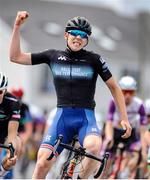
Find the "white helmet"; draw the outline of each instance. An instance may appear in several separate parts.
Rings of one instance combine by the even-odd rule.
[[[3,90],[7,88],[8,84],[8,79],[5,75],[4,73],[0,72],[0,90]]]
[[[133,77],[129,76],[125,76],[121,78],[119,82],[119,84],[122,90],[137,90],[137,83],[135,79]]]
[[[150,115],[150,99],[147,99],[145,102],[145,107],[146,115]]]

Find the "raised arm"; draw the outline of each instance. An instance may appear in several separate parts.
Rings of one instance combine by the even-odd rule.
[[[129,123],[126,110],[125,102],[124,97],[120,88],[117,83],[112,76],[110,79],[106,81],[106,83],[110,90],[112,95],[113,96],[119,110],[121,120],[121,124],[124,130],[125,128],[126,132],[122,137],[125,138],[129,137],[131,134],[131,129],[132,129]]]
[[[14,23],[14,25],[12,35],[10,46],[10,61],[12,61],[12,62],[21,64],[30,65],[31,63],[31,53],[26,53],[21,51],[20,42],[20,28],[21,26],[25,21],[28,17],[29,16],[27,12],[25,11],[19,11],[17,14],[16,19]]]

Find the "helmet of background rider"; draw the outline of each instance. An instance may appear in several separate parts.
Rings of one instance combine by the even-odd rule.
[[[23,95],[24,95],[24,91],[22,87],[12,87],[10,91],[13,95],[20,99],[22,99]]]
[[[147,99],[145,102],[145,107],[146,115],[149,116],[150,116],[150,99]]]
[[[135,79],[131,76],[124,76],[120,79],[119,84],[122,90],[126,90],[135,91],[137,90],[137,83]]]
[[[89,22],[86,18],[82,17],[75,17],[71,19],[67,22],[67,24],[65,30],[65,32],[68,32],[70,30],[80,30],[85,32],[90,36],[92,32],[92,30],[91,26]]]
[[[0,90],[2,90],[7,89],[8,85],[8,79],[6,75],[2,72],[0,72]]]

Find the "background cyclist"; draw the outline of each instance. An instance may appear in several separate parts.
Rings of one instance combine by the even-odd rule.
[[[143,151],[141,152],[143,153],[144,169],[145,171],[143,172],[144,176],[144,178],[146,178],[150,179],[150,99],[147,99],[145,102],[145,106],[146,112],[148,123],[147,130],[144,135],[143,147]]]
[[[19,86],[15,86],[10,89],[11,94],[12,94],[17,98],[20,100],[21,104],[20,109],[20,113],[21,117],[20,118],[18,132],[20,137],[21,137],[23,144],[23,156],[21,158],[19,162],[19,166],[18,168],[22,175],[22,178],[25,178],[26,176],[27,169],[29,164],[28,151],[29,148],[28,147],[30,141],[32,137],[33,127],[33,123],[31,114],[29,109],[29,105],[26,103],[25,103],[23,99],[24,95],[24,91],[22,87]]]
[[[6,154],[2,161],[0,168],[0,176],[5,176],[9,171],[15,164],[21,153],[22,145],[21,139],[17,136],[18,132],[19,121],[20,117],[20,103],[13,95],[8,92],[7,93],[8,79],[1,71],[0,73],[0,143],[2,144],[7,143],[5,144],[12,143],[15,149],[15,156],[12,158],[10,158],[10,155],[9,150]]]
[[[125,176],[124,178],[128,178],[128,176],[134,176],[131,178],[134,178],[139,157],[141,148],[141,141],[143,137],[146,128],[147,120],[146,122],[145,109],[143,103],[143,102],[139,97],[135,96],[135,95],[137,88],[137,83],[135,79],[133,77],[129,76],[125,76],[120,79],[119,84],[121,88],[124,95],[127,111],[129,121],[132,127],[132,131],[131,136],[127,139],[122,139],[120,136],[121,131],[120,121],[120,117],[118,109],[113,99],[111,101],[109,107],[108,114],[105,131],[105,135],[107,140],[111,141],[111,144],[113,144],[112,149],[111,147],[110,151],[115,154],[117,149],[117,145],[121,142],[123,142],[125,146],[124,156],[124,160],[122,162],[122,166],[120,170],[120,177]],[[115,175],[113,171],[110,177],[114,178]]]
[[[101,144],[100,132],[96,124],[94,113],[95,102],[94,99],[96,81],[99,74],[110,90],[118,106],[121,116],[121,125],[127,130],[123,137],[126,138],[131,135],[131,127],[128,121],[125,107],[124,98],[120,89],[113,77],[104,59],[99,55],[95,53],[87,51],[83,49],[88,43],[89,38],[91,34],[91,26],[87,19],[83,17],[76,17],[68,21],[65,30],[64,37],[66,41],[67,47],[65,51],[51,49],[38,53],[24,53],[20,48],[20,27],[29,15],[26,11],[20,11],[17,15],[14,25],[10,49],[10,58],[12,62],[29,65],[34,65],[44,63],[48,64],[48,65],[52,71],[57,97],[57,112],[52,125],[44,139],[38,153],[38,158],[33,176],[34,179],[40,178],[44,178],[53,164],[55,157],[50,161],[47,160],[53,147],[58,134],[63,134],[63,143],[69,143],[75,134],[79,134],[79,140],[80,144],[93,154],[98,155]],[[84,171],[80,172],[79,178],[88,178],[89,176],[95,168],[96,162],[93,160],[86,158],[83,161],[83,165]],[[59,148],[55,156],[61,153],[62,148]]]

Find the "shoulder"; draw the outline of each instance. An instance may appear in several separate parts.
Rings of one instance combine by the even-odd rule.
[[[142,99],[136,96],[133,98],[133,106],[139,110],[143,112],[144,110],[145,112],[145,108],[144,103]]]
[[[7,92],[4,97],[4,101],[7,107],[11,110],[15,109],[19,109],[20,107],[20,102],[16,97],[11,94],[12,93]]]
[[[93,59],[98,59],[102,56],[100,55],[99,54],[92,51],[84,50],[83,49],[83,53],[89,56],[95,58]]]
[[[21,102],[21,109],[25,111],[29,111],[29,105],[27,103]]]
[[[55,53],[59,52],[59,50],[53,49],[47,49],[43,51],[40,53],[47,55],[55,54]]]
[[[136,96],[133,98],[133,100],[134,102],[139,105],[143,105],[144,104],[142,99]]]
[[[48,56],[52,56],[58,53],[59,51],[60,50],[52,49],[45,49],[45,50],[34,53],[30,54],[32,55],[32,58],[40,56],[40,57],[43,56],[41,57],[46,56],[44,57]]]
[[[15,96],[8,92],[7,91],[4,97],[4,100],[9,103],[18,103],[19,101]]]
[[[95,63],[100,65],[103,66],[107,66],[106,59],[103,57],[101,57],[103,56],[99,54],[92,51],[87,51],[88,56],[93,58],[91,59],[94,60]]]

